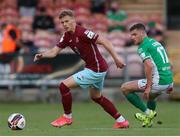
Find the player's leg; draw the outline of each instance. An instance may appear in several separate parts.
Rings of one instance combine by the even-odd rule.
[[[112,103],[112,102],[102,95],[101,96],[101,92],[98,90],[94,88],[90,88],[89,93],[92,100],[102,106],[104,110],[114,118],[116,119],[122,114],[120,114]]]
[[[156,108],[156,100],[155,99],[161,94],[155,93],[150,93],[149,98],[149,100],[147,102],[147,106],[149,109],[154,111]]]
[[[122,83],[121,90],[129,102],[133,105],[139,109],[143,112],[145,112],[147,110],[147,106],[145,105],[143,101],[135,92],[143,92],[143,90],[139,88],[138,81],[139,80],[137,80],[133,81],[127,82],[123,84]]]
[[[156,98],[164,92],[165,93],[169,93],[169,91],[171,92],[173,88],[171,87],[173,87],[173,83],[172,83],[168,85],[164,85],[154,84],[152,85],[152,89],[150,93],[149,99],[147,103],[147,107],[151,110],[153,110],[148,116],[148,117],[150,120],[151,122],[152,120],[157,114],[155,111],[156,107]]]
[[[116,108],[111,101],[102,95],[101,94],[100,90],[95,88],[90,88],[89,92],[90,94],[91,99],[98,104],[110,115],[116,120],[116,122],[114,126],[114,128],[125,128],[129,127],[129,122],[126,120],[125,119],[117,110]]]
[[[147,107],[152,110],[155,110],[156,108],[156,103],[155,99],[160,95],[161,95],[161,92],[168,93],[168,92],[172,92],[173,88],[173,83],[172,83],[168,85],[163,85],[153,84],[152,89],[152,91],[150,93],[149,99],[147,103]]]
[[[146,111],[146,114],[138,113],[135,114],[135,118],[143,122],[142,125],[142,127],[151,127],[153,123],[153,121],[152,121],[157,114],[155,110],[156,106],[156,102],[155,100],[160,94],[157,92],[154,93],[150,92],[149,99],[147,103],[147,108],[148,108],[147,110],[149,111]]]
[[[135,114],[135,118],[143,122],[142,125],[144,127],[146,126],[151,127],[152,125],[152,119],[156,114],[157,113],[151,110],[145,105],[143,101],[135,92],[143,92],[146,86],[147,81],[144,79],[140,79],[142,80],[137,80],[124,83],[121,87],[121,90],[131,104],[132,104],[136,107],[140,109],[141,111],[145,113],[145,115],[141,113],[137,113]],[[151,119],[147,117],[151,116]]]
[[[61,127],[65,125],[70,125],[72,122],[72,96],[70,90],[71,88],[76,87],[78,86],[76,82],[75,81],[71,75],[70,77],[69,77],[62,82],[60,83],[59,88],[59,89],[61,96],[62,99],[61,99],[63,106],[64,111],[64,115],[52,122],[51,125],[55,126],[56,127]]]
[[[104,84],[104,80],[106,73],[94,73],[93,71],[93,76],[91,80],[94,82],[91,85],[91,87],[89,91],[91,99],[100,105],[101,105],[102,108],[115,119],[118,119],[121,115],[117,110],[110,100],[109,101],[106,97],[102,96],[101,92],[103,88]],[[120,120],[125,120],[123,119],[125,118],[121,117],[122,119]],[[91,83],[90,80],[89,82]]]
[[[160,85],[155,83],[155,84],[152,85],[152,89],[150,93],[149,99],[147,103],[147,107],[151,110],[153,110],[155,112],[154,110],[156,109],[156,98],[164,92],[165,94],[167,92],[170,87],[171,89],[171,84],[167,85]],[[157,114],[150,113],[153,115],[150,115],[150,119],[151,118],[155,115]]]
[[[67,115],[71,114],[72,100],[72,96],[70,90],[70,89],[78,86],[76,82],[75,81],[71,75],[70,77],[69,77],[60,83],[59,88],[59,90],[61,94],[62,98],[62,102],[64,110],[64,113]]]
[[[55,120],[55,123],[60,123],[60,126],[57,127],[59,127],[66,124],[68,122],[62,122],[67,120],[63,120],[65,116],[66,119],[70,118],[72,122],[71,105],[72,107],[72,98],[71,94],[70,89],[71,88],[79,86],[83,88],[87,88],[95,81],[93,77],[95,72],[92,71],[88,69],[85,69],[81,71],[76,73],[62,82],[59,87],[62,98],[62,102],[64,110],[64,114],[65,113],[62,118],[60,117],[59,119],[61,120],[57,120],[60,122],[56,122]],[[99,74],[102,78],[106,75],[102,73],[102,74],[103,75]],[[55,125],[54,123],[53,125]]]
[[[169,94],[170,93],[173,91],[173,83],[166,85],[153,84],[152,87],[152,89],[150,93],[149,99],[147,103],[147,107],[152,110],[155,110],[156,108],[156,100],[155,99],[164,92],[165,93]]]

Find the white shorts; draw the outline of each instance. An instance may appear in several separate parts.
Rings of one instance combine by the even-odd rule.
[[[164,93],[162,92],[170,94],[173,90],[173,83],[166,85],[161,85],[154,83],[153,83],[151,87],[151,93]],[[139,89],[145,90],[147,82],[147,80],[145,79],[140,79],[142,80],[138,80],[138,85]]]

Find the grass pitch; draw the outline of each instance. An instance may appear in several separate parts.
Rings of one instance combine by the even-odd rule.
[[[78,136],[132,136],[143,136],[154,135],[159,136],[164,135],[169,136],[176,135],[180,135],[180,102],[158,102],[157,111],[157,116],[154,121],[154,124],[152,128],[142,128],[141,123],[134,118],[134,113],[139,111],[126,101],[124,102],[116,102],[115,104],[120,112],[129,120],[130,124],[130,129],[113,129],[114,120],[99,107],[99,106],[92,102],[88,102],[74,103],[73,106],[73,112],[74,122],[71,126],[67,126],[60,128],[51,127],[50,122],[56,119],[59,115],[63,113],[61,105],[57,104],[50,104],[42,103],[44,104],[26,103],[9,103],[11,104],[1,103],[0,106],[0,136],[12,136],[10,135],[19,136]],[[24,130],[17,131],[13,131],[7,127],[7,119],[10,114],[16,112],[22,113],[26,119],[26,126]],[[157,124],[158,121],[162,121],[162,124]]]

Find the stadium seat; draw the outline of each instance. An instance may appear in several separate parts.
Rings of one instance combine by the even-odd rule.
[[[127,62],[128,74],[130,78],[142,78],[144,76],[143,67],[142,61],[139,56],[135,53],[136,54],[131,53],[133,54],[127,54]]]
[[[54,4],[54,8],[55,10],[59,10],[59,13],[61,9],[65,9],[70,8],[71,10],[72,6],[72,2],[71,1],[63,0],[55,0]]]
[[[122,78],[123,76],[123,71],[125,70],[117,68],[116,64],[115,64],[113,59],[112,58],[108,53],[105,57],[106,60],[108,64],[109,68],[108,67],[107,77],[110,78]],[[121,48],[121,52],[119,49],[118,53],[120,58],[124,61],[125,61],[124,54],[123,55],[124,51],[125,53],[124,48]]]
[[[19,27],[21,31],[30,31],[28,32],[32,31],[32,27],[33,17],[31,16],[23,16],[19,18],[19,26],[17,27]]]
[[[21,37],[23,41],[34,41],[34,36],[33,32],[29,31],[22,31],[22,33]]]
[[[102,32],[107,32],[108,20],[105,15],[101,14],[93,14],[91,18],[90,19],[90,23],[93,24],[93,30],[96,30]]]
[[[53,0],[39,0],[38,5],[38,7],[45,7],[46,9],[51,8],[55,7],[54,6],[54,4]]]
[[[1,6],[3,9],[10,8],[17,9],[17,0],[3,0],[5,1],[1,0],[2,1]]]
[[[43,48],[51,48],[53,46],[54,40],[54,35],[51,35],[53,34],[47,31],[38,30],[35,34],[34,38],[34,42],[35,46],[36,46],[40,48],[42,47]]]

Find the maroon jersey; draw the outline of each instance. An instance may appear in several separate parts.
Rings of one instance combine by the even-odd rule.
[[[68,46],[85,61],[86,65],[85,67],[90,69],[96,72],[103,72],[107,70],[108,66],[106,62],[100,53],[98,49],[96,44],[95,43],[99,35],[93,32],[82,27],[77,25],[74,33],[70,32],[65,32],[63,36],[62,36],[60,40],[57,44],[58,47],[60,48],[64,48]]]

